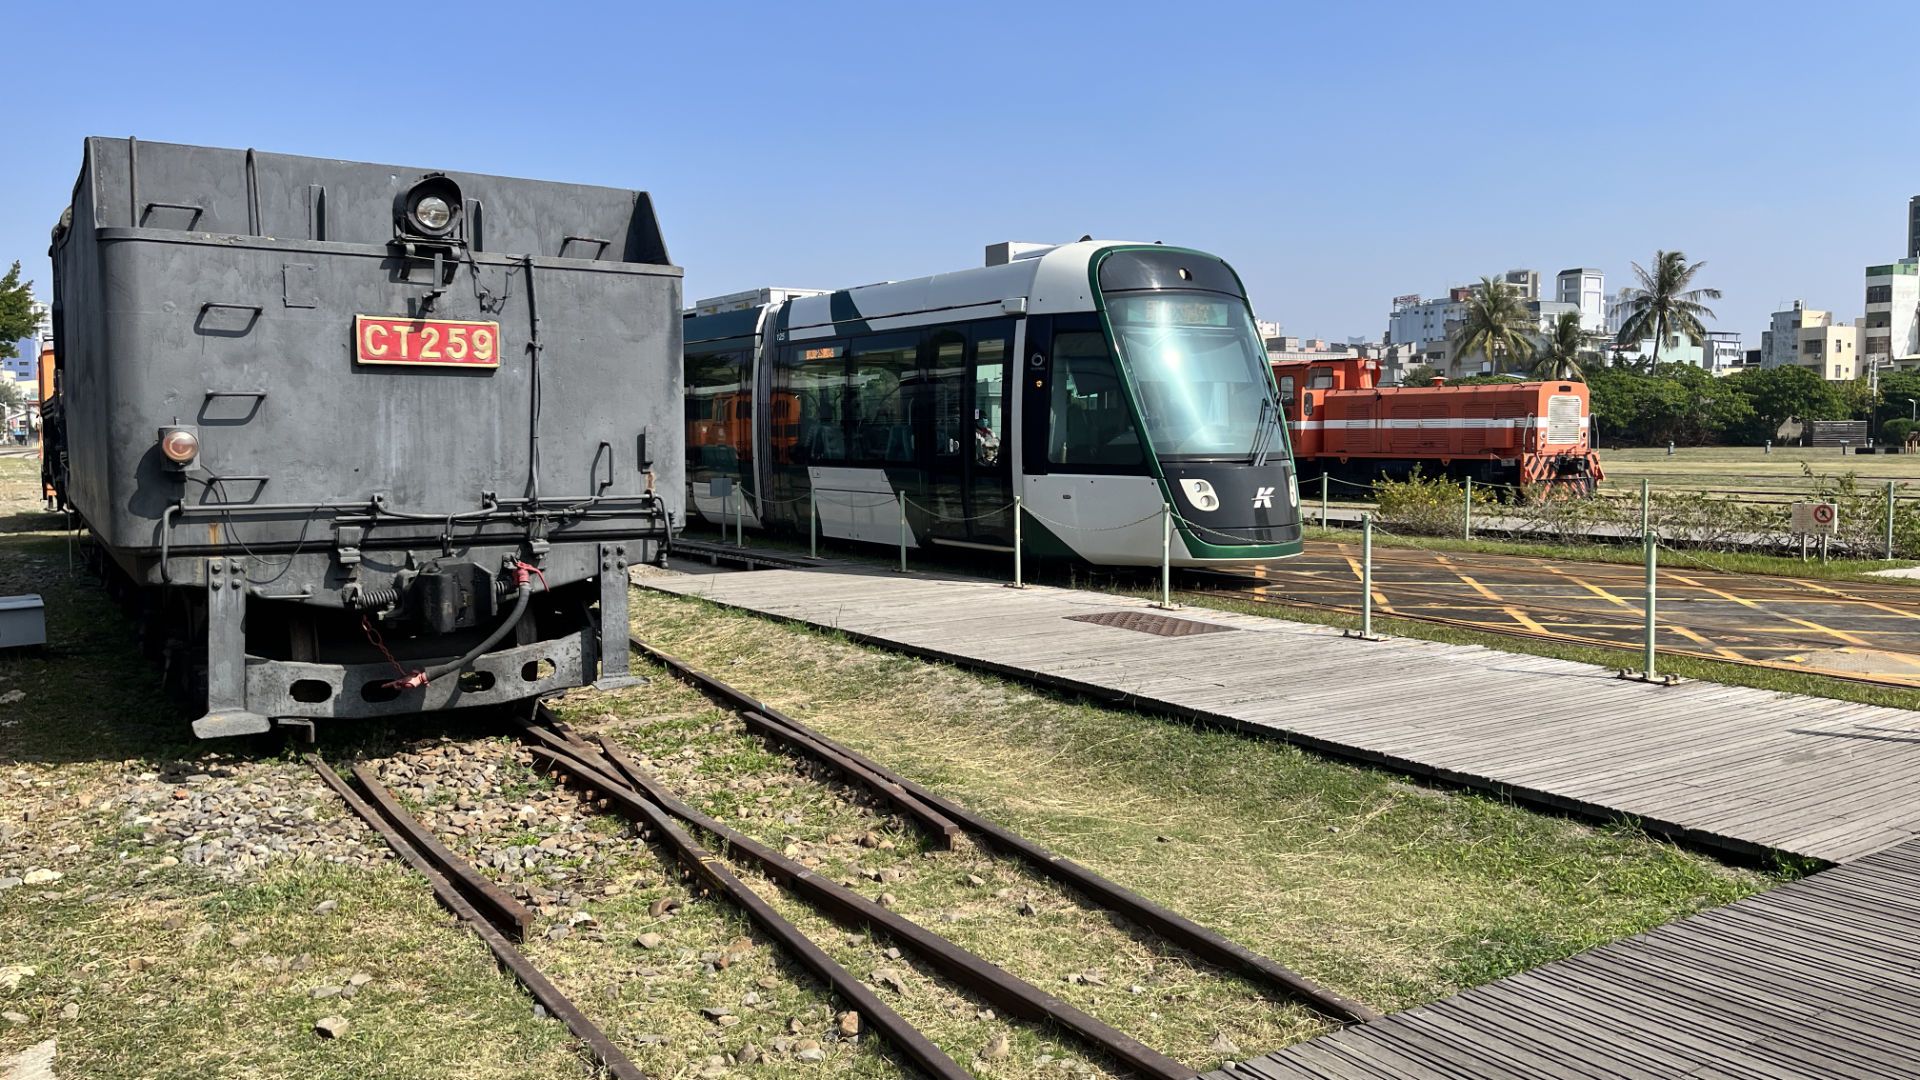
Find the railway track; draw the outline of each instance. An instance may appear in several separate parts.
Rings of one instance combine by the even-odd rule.
[[[1643,653],[1645,646],[1562,631],[1544,633],[1520,627],[1381,607],[1375,604],[1375,619],[1394,619],[1513,638],[1618,651],[1630,657]],[[1255,580],[1231,571],[1188,571],[1189,578],[1220,582],[1217,586],[1187,591],[1210,596],[1224,596],[1252,603],[1352,615],[1361,611],[1359,603],[1332,603],[1289,594],[1276,582]],[[1866,674],[1792,663],[1726,655],[1713,651],[1657,645],[1657,656],[1688,658],[1741,667],[1822,677],[1865,686],[1901,689],[1920,688],[1920,680],[1893,675]],[[1448,594],[1432,593],[1435,598],[1448,599]],[[1631,660],[1624,667],[1635,669]]]
[[[608,738],[583,736],[542,703],[518,728],[536,766],[585,796],[584,804],[624,817],[706,892],[734,908],[857,1015],[861,1038],[870,1033],[922,1073],[947,1080],[972,1074],[742,880],[743,871],[757,872],[844,929],[884,936],[938,976],[1012,1018],[1046,1027],[1123,1073],[1152,1080],[1191,1080],[1198,1072],[1046,990],[687,803]],[[636,639],[631,646],[736,715],[751,733],[791,757],[833,771],[849,786],[863,789],[876,805],[921,829],[935,849],[970,841],[1057,883],[1089,906],[1104,910],[1203,962],[1254,984],[1263,993],[1302,1003],[1338,1024],[1376,1019],[1379,1014],[1112,882],[844,747],[771,706]],[[498,959],[552,1015],[564,1021],[602,1069],[621,1080],[644,1074],[516,948],[533,921],[527,909],[413,818],[366,764],[351,766],[352,783],[311,753],[307,758],[325,781],[430,884],[441,901],[482,937]]]

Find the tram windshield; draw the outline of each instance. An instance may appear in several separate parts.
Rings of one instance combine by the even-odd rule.
[[[1262,435],[1260,430],[1274,411],[1264,346],[1242,300],[1212,293],[1155,290],[1151,292],[1108,294],[1108,311],[1122,357],[1141,396],[1146,429],[1155,451],[1166,457],[1230,457],[1247,455]]]

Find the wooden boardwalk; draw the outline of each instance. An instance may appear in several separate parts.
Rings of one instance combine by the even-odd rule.
[[[1202,1076],[1202,1080],[1515,1080],[1591,1078],[1738,1080],[1821,1077],[1879,1080],[1920,1076],[1920,846],[1919,842],[1904,844],[1763,894],[1361,1026],[1345,1029]]]
[[[1154,611],[1147,602],[1104,593],[1035,587],[1017,591],[989,581],[842,567],[804,571],[775,570],[640,579],[640,584],[842,631],[858,639],[1150,709],[1280,736],[1313,748],[1598,817],[1631,816],[1653,831],[1750,855],[1774,850],[1841,863],[1920,835],[1920,713],[1702,683],[1663,687],[1620,680],[1603,668],[1476,647],[1405,640],[1361,643],[1325,627],[1191,608],[1169,614],[1234,630],[1174,637],[1073,619],[1076,615]]]

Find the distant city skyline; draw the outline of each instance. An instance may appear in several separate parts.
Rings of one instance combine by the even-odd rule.
[[[1661,247],[1707,262],[1699,281],[1726,292],[1713,325],[1755,340],[1773,312],[1797,299],[1850,319],[1863,314],[1864,268],[1906,255],[1910,197],[1920,192],[1920,139],[1920,97],[1873,89],[1907,69],[1920,5],[1887,2],[1852,9],[1843,66],[1776,62],[1782,29],[1805,19],[1800,5],[1636,3],[1569,9],[1492,3],[1469,10],[1226,4],[1171,18],[1164,4],[652,6],[526,19],[524,5],[473,3],[434,34],[447,77],[401,78],[392,49],[330,49],[324,66],[293,66],[259,42],[303,40],[313,29],[305,8],[261,7],[244,19],[133,19],[143,7],[112,2],[87,9],[33,2],[11,9],[9,27],[22,43],[86,42],[88,78],[21,80],[0,178],[0,260],[21,259],[41,298],[48,290],[47,234],[71,192],[84,135],[108,134],[649,189],[690,298],[772,285],[840,287],[979,265],[984,245],[1002,240],[1067,241],[1084,234],[1185,244],[1224,255],[1243,275],[1260,315],[1306,338],[1379,337],[1394,295],[1440,290],[1515,267],[1603,269],[1614,291]],[[592,62],[556,64],[512,81],[476,59],[488,56],[580,56],[588,21]],[[384,25],[392,8],[348,1],[328,10],[339,25]]]

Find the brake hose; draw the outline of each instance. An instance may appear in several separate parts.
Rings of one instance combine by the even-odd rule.
[[[494,648],[524,617],[532,595],[531,575],[536,569],[523,562],[515,564],[515,602],[511,611],[489,636],[458,659],[415,672],[403,679],[395,680],[386,685],[395,689],[405,689],[424,686],[432,681],[461,670],[478,657]]]

